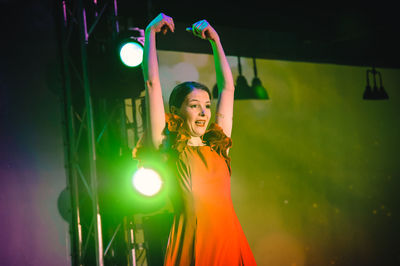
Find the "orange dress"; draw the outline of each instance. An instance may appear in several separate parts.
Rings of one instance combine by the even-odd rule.
[[[257,265],[234,210],[231,198],[230,181],[230,160],[226,152],[232,143],[230,138],[226,136],[218,125],[213,122],[203,137],[204,146],[186,146],[189,136],[182,126],[183,121],[175,115],[167,114],[166,119],[168,125],[165,130],[167,138],[171,138],[169,149],[173,149],[177,152],[173,163],[176,181],[176,190],[177,196],[174,205],[174,219],[170,234],[164,262],[164,266],[187,266],[191,265],[202,266],[220,265],[222,266]]]

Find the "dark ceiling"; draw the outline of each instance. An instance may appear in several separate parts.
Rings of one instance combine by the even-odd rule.
[[[174,18],[177,32],[158,38],[158,48],[166,50],[211,53],[209,45],[185,32],[185,28],[196,21],[205,18],[218,30],[227,55],[283,60],[328,63],[371,67],[400,68],[399,16],[397,7],[389,2],[376,1],[372,4],[366,2],[356,5],[349,2],[333,2],[323,1],[319,4],[312,4],[301,1],[291,2],[282,0],[277,3],[262,1],[243,1],[239,3],[207,0],[182,2],[161,0],[118,0],[118,9],[121,21],[129,17],[136,26],[144,28],[151,18],[162,12]],[[55,0],[23,1],[1,0],[0,5],[2,13],[0,19],[5,30],[3,36],[7,36],[11,40],[25,29],[25,35],[41,36],[32,32],[37,31],[44,33],[52,22],[49,18],[48,10],[56,10]],[[100,6],[106,3],[111,6],[112,0],[97,0]],[[67,0],[68,5],[75,6],[78,0]],[[95,1],[84,0],[86,7]]]
[[[396,68],[400,68],[399,37],[399,16],[397,7],[384,1],[377,1],[372,4],[365,2],[361,4],[351,4],[351,1],[343,2],[332,2],[322,1],[318,4],[301,1],[272,3],[264,1],[241,1],[240,3],[216,1],[189,1],[178,4],[167,1],[153,0],[142,2],[142,7],[136,17],[145,16],[141,21],[147,21],[149,17],[153,17],[162,12],[173,17],[177,25],[177,32],[172,36],[165,37],[160,43],[161,49],[201,52],[210,52],[208,47],[192,40],[184,31],[185,26],[204,18],[208,20],[220,34],[227,54],[261,58],[354,65]],[[120,12],[123,16],[127,10],[130,15],[136,13],[132,10],[138,10],[137,2],[120,0]]]

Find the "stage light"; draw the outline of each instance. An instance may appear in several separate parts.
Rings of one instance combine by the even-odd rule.
[[[257,59],[253,58],[253,65],[254,73],[254,77],[252,81],[252,87],[251,85],[252,90],[255,95],[256,99],[263,99],[268,100],[269,98],[268,94],[266,90],[263,86],[260,79],[259,79],[257,75],[256,60]]]
[[[256,65],[255,58],[253,58],[254,77],[252,81],[252,86],[250,87],[246,79],[242,74],[242,69],[240,59],[240,57],[238,57],[238,69],[239,75],[236,80],[235,87],[235,99],[241,100],[242,99],[266,99],[264,100],[270,99],[266,90],[263,86],[260,79],[258,78]]]
[[[384,88],[383,85],[382,77],[380,72],[377,72],[378,76],[379,76],[379,80],[380,86],[378,92],[379,90],[379,95],[380,99],[387,99],[389,98],[387,93]]]
[[[374,66],[371,70],[367,70],[366,77],[367,79],[367,83],[366,88],[363,94],[363,99],[366,100],[384,100],[389,98],[383,86],[382,76],[380,72],[375,70]],[[370,73],[372,76],[374,85],[372,89],[371,90],[370,81]],[[378,88],[376,80],[376,76],[380,77],[379,78],[379,83],[380,87]]]
[[[131,67],[135,67],[141,64],[143,59],[143,47],[139,44],[136,42],[127,42],[123,44],[122,43],[120,50],[120,58],[121,60],[126,66]]]
[[[162,188],[163,184],[162,180],[160,176],[157,172],[152,169],[146,168],[139,168],[135,173],[133,176],[132,180],[132,184],[135,190],[136,190],[143,195],[149,197],[154,196],[160,192]]]
[[[124,32],[120,32],[118,40],[119,44],[118,46],[118,50],[121,62],[126,66],[133,68],[139,66],[142,62],[143,58],[144,38],[144,30],[137,28],[130,28]]]
[[[242,69],[240,59],[240,57],[238,57],[238,69],[239,75],[236,80],[235,87],[235,99],[250,99],[254,98],[254,96],[251,91],[246,79],[242,74]]]

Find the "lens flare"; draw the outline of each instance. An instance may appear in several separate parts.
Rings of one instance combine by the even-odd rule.
[[[143,47],[139,44],[135,42],[129,42],[122,45],[120,51],[120,58],[121,60],[126,66],[131,67],[135,67],[141,64],[143,59]]]
[[[151,169],[141,168],[137,170],[133,176],[132,181],[133,186],[137,191],[143,195],[151,197],[152,196],[156,195],[161,190],[163,183],[161,178],[159,174],[153,170]]]

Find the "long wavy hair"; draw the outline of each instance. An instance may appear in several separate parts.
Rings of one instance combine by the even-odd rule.
[[[170,112],[172,112],[171,108],[173,106],[179,109],[184,101],[187,95],[196,89],[199,89],[207,92],[210,98],[210,100],[212,99],[212,95],[208,87],[198,82],[192,81],[188,81],[179,84],[176,86],[174,88],[170,95],[169,100],[169,108]]]

